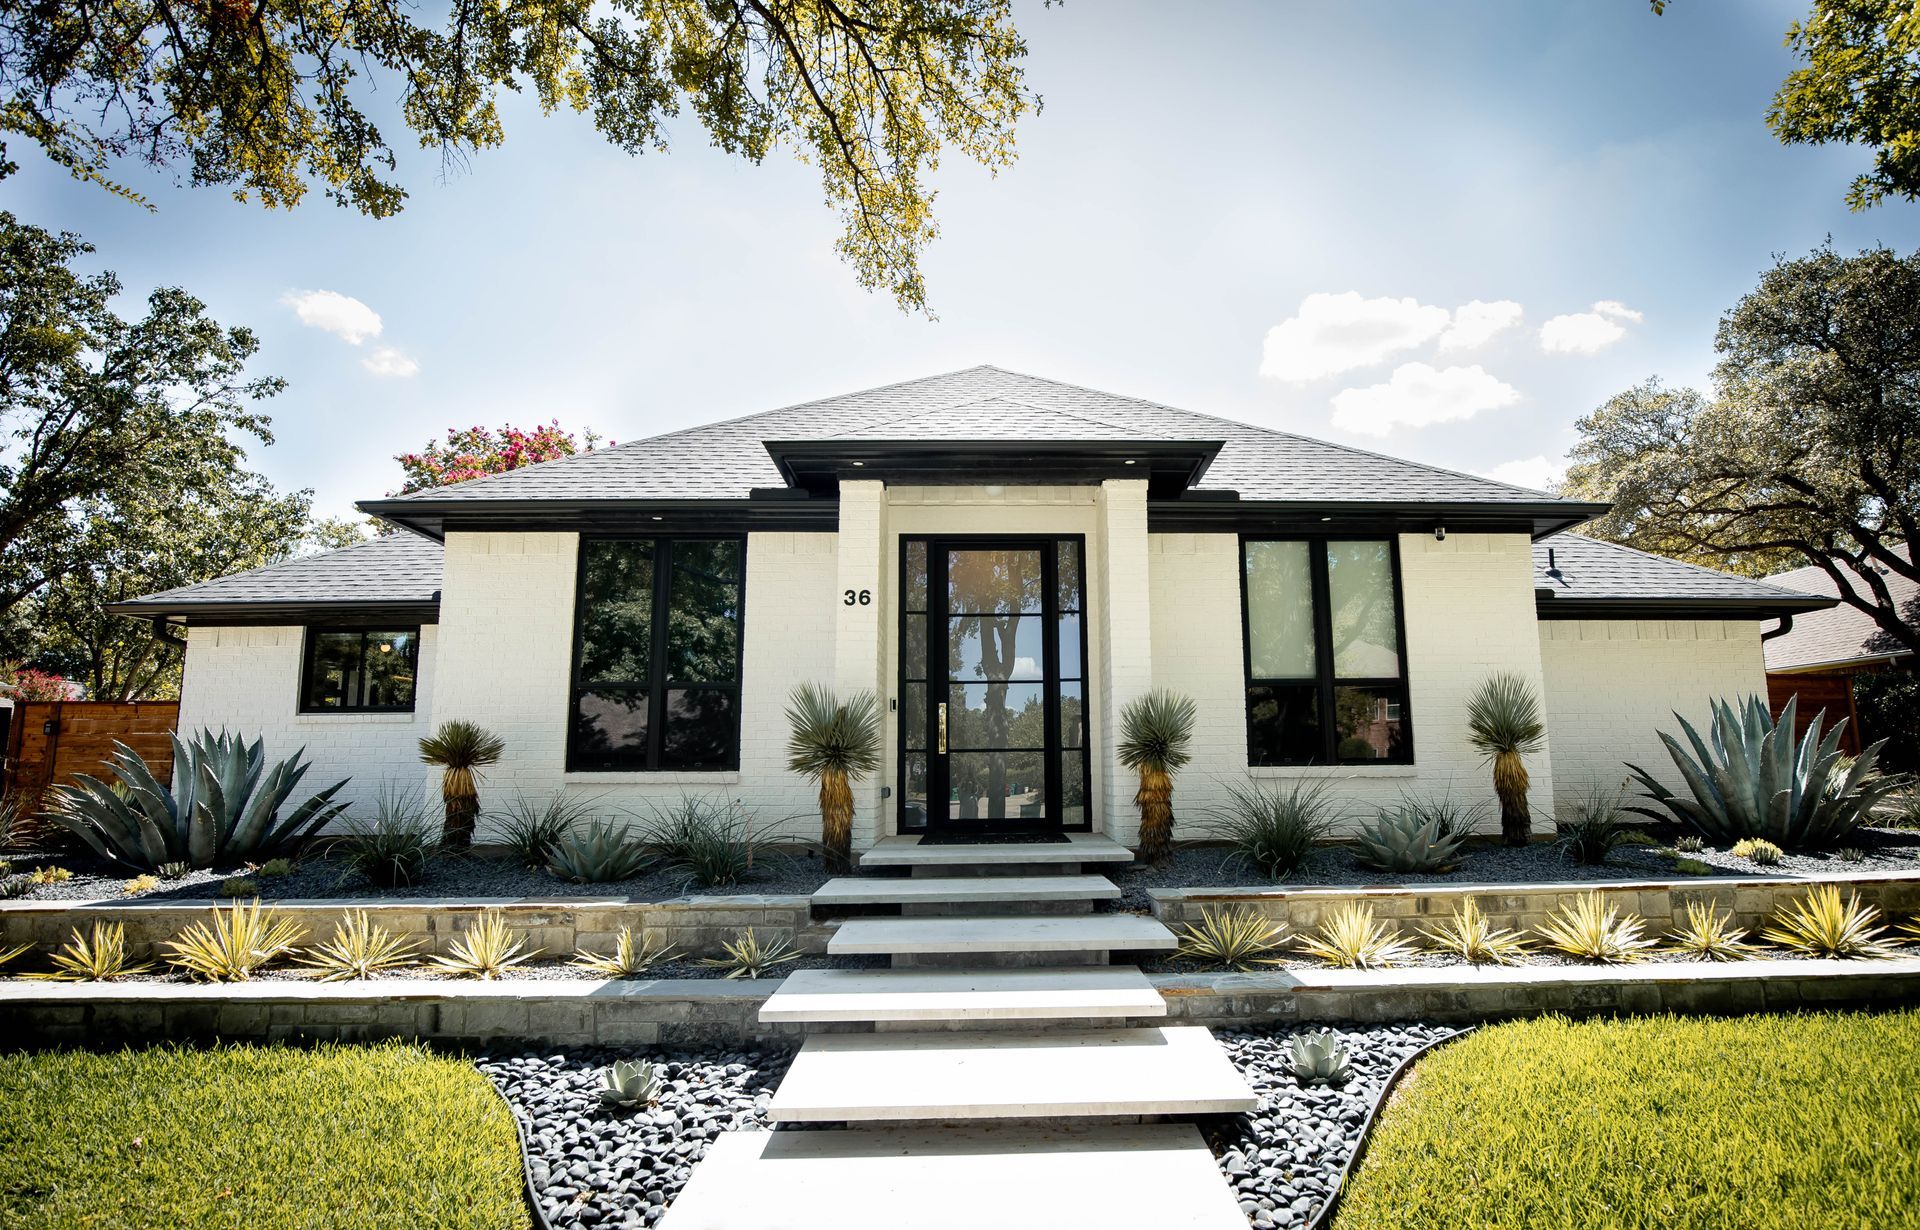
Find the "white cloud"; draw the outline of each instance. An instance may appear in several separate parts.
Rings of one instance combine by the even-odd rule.
[[[1592,354],[1618,341],[1627,334],[1622,322],[1637,323],[1643,319],[1643,314],[1615,300],[1604,300],[1595,303],[1590,311],[1553,317],[1542,324],[1539,334],[1541,348],[1549,352]]]
[[[1469,418],[1482,411],[1510,405],[1521,399],[1518,390],[1476,365],[1438,369],[1419,361],[1397,367],[1387,383],[1344,390],[1332,398],[1334,426],[1356,433],[1385,436],[1396,426],[1416,427]]]
[[[1547,491],[1564,477],[1566,470],[1565,458],[1556,459],[1542,455],[1504,462],[1483,473],[1485,477],[1533,490]]]
[[[1487,301],[1474,300],[1462,305],[1454,312],[1451,325],[1439,336],[1440,350],[1462,350],[1478,348],[1500,333],[1519,324],[1523,314],[1522,305],[1511,300]]]
[[[1270,329],[1265,338],[1259,374],[1280,380],[1301,383],[1375,364],[1399,352],[1420,346],[1444,331],[1452,315],[1444,308],[1420,304],[1415,298],[1365,298],[1352,291],[1338,294],[1317,293],[1306,296],[1295,315]]]
[[[366,304],[352,297],[327,290],[290,291],[282,301],[293,307],[303,324],[325,330],[354,345],[359,345],[369,338],[380,335],[383,326],[380,316]]]
[[[396,378],[411,377],[419,372],[419,363],[398,348],[387,346],[377,348],[362,361],[362,367],[376,376]]]

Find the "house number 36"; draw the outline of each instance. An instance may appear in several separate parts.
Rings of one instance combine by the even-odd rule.
[[[844,605],[850,606],[859,605],[865,606],[872,604],[872,592],[866,588],[857,591],[849,589],[844,592]]]

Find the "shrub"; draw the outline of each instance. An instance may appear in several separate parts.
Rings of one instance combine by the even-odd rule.
[[[1599,892],[1587,892],[1575,901],[1554,911],[1537,929],[1551,947],[1586,961],[1608,963],[1625,963],[1639,960],[1656,945],[1654,941],[1642,936],[1646,921],[1634,915],[1621,916],[1617,907],[1605,906]]]
[[[148,892],[160,887],[162,882],[159,876],[151,874],[143,874],[124,881],[121,886],[122,895],[132,896]]]
[[[307,797],[283,816],[283,809],[309,768],[303,761],[304,749],[267,768],[263,744],[204,730],[190,742],[171,734],[174,758],[171,787],[161,785],[138,755],[118,741],[107,766],[117,781],[112,785],[86,774],[76,776],[74,785],[56,787],[52,817],[102,858],[141,870],[154,870],[165,863],[182,862],[196,868],[290,847],[317,832],[346,807],[330,801],[347,783],[343,780]]]
[[[1519,933],[1494,927],[1482,912],[1476,899],[1468,898],[1455,909],[1448,920],[1423,931],[1430,945],[1437,950],[1451,953],[1473,964],[1516,964],[1529,948]]]
[[[276,858],[268,860],[252,870],[258,875],[269,878],[280,878],[292,875],[297,869],[297,865],[293,860],[286,858]]]
[[[599,817],[580,828],[570,830],[548,848],[548,867],[557,876],[578,883],[606,883],[628,878],[640,873],[651,863],[652,857],[645,845],[635,837],[628,825]]]
[[[793,690],[785,713],[789,729],[788,768],[817,784],[822,823],[822,840],[829,872],[844,873],[851,870],[851,823],[855,807],[850,783],[880,768],[883,746],[878,705],[872,692],[858,692],[842,700],[828,688],[805,682]]]
[[[1837,885],[1814,886],[1805,896],[1780,910],[1762,933],[1763,939],[1791,950],[1815,956],[1846,959],[1886,957],[1892,953],[1889,945],[1880,939],[1886,928],[1877,925],[1882,918],[1879,910],[1861,902],[1852,889],[1843,900]]]
[[[448,955],[432,957],[432,964],[450,973],[487,980],[498,979],[514,967],[527,961],[539,953],[540,949],[526,949],[524,941],[512,932],[498,910],[487,910],[451,944]]]
[[[722,944],[724,956],[701,959],[706,967],[724,970],[727,979],[756,979],[764,977],[775,971],[778,966],[798,959],[800,954],[785,937],[763,941],[751,927],[736,931],[734,940]]]
[[[555,793],[538,802],[524,794],[516,795],[501,815],[492,818],[501,844],[527,867],[546,866],[550,847],[570,831],[590,818],[592,801]]]
[[[1920,672],[1889,670],[1855,675],[1852,681],[1853,697],[1863,733],[1870,738],[1884,739],[1886,745],[1882,753],[1886,770],[1895,773],[1920,774]]]
[[[1324,780],[1313,782],[1295,782],[1282,789],[1256,783],[1227,785],[1228,804],[1208,811],[1214,835],[1225,840],[1234,852],[1233,859],[1252,868],[1268,879],[1277,880],[1298,870],[1316,846],[1327,837],[1335,818],[1328,797],[1330,783]]]
[[[672,948],[650,937],[636,941],[632,927],[626,925],[618,934],[613,952],[609,954],[594,954],[583,948],[577,951],[571,964],[607,978],[626,978],[642,972],[674,955]]]
[[[258,897],[259,887],[256,881],[246,877],[236,876],[226,878],[221,881],[218,890],[218,896],[229,899],[250,898]]]
[[[1364,866],[1395,873],[1440,873],[1452,871],[1458,866],[1462,836],[1447,836],[1442,833],[1439,817],[1404,803],[1397,808],[1382,812],[1375,822],[1357,834],[1358,861]]]
[[[1408,795],[1403,797],[1399,805],[1400,809],[1423,821],[1435,821],[1442,836],[1464,838],[1472,834],[1490,809],[1486,802],[1461,803],[1447,793],[1437,795],[1419,796]]]
[[[1859,847],[1850,846],[1841,848],[1835,852],[1840,861],[1850,863],[1859,863],[1867,860],[1867,852]]]
[[[1691,902],[1687,905],[1686,922],[1669,935],[1671,949],[1676,952],[1716,961],[1731,961],[1744,959],[1756,951],[1754,946],[1746,942],[1747,930],[1734,925],[1731,911],[1720,911],[1702,902]]]
[[[704,887],[723,887],[744,881],[752,872],[756,850],[749,817],[733,803],[722,807],[698,796],[684,796],[676,805],[655,809],[643,828],[643,842],[663,859],[669,869]]]
[[[1391,966],[1412,956],[1415,950],[1411,944],[1397,937],[1389,926],[1376,920],[1371,906],[1359,903],[1351,903],[1338,907],[1314,933],[1302,938],[1298,944],[1299,951],[1339,968],[1374,969]]]
[[[38,867],[26,877],[34,887],[41,887],[70,881],[73,877],[72,870],[62,867],[49,865]]]
[[[169,962],[198,980],[212,982],[244,981],[271,963],[294,952],[303,932],[299,925],[255,901],[250,905],[238,901],[224,910],[216,906],[208,923],[192,923],[165,946],[170,950]]]
[[[418,740],[421,762],[442,769],[441,787],[445,819],[439,844],[451,850],[463,850],[470,847],[480,804],[477,784],[481,769],[499,762],[505,751],[505,741],[472,722],[456,720],[442,723],[432,734]]]
[[[1671,869],[1680,874],[1698,876],[1710,875],[1715,872],[1713,866],[1701,860],[1688,857],[1676,857],[1671,864]]]
[[[1571,860],[1588,865],[1603,865],[1613,850],[1627,840],[1629,831],[1625,824],[1618,794],[1595,786],[1580,802],[1573,805],[1571,819],[1558,821],[1556,825],[1561,849]]]
[[[1503,842],[1510,846],[1526,846],[1532,828],[1528,800],[1529,778],[1523,757],[1540,751],[1545,745],[1546,730],[1540,702],[1533,688],[1523,677],[1512,673],[1496,673],[1484,681],[1469,698],[1467,709],[1469,742],[1492,767],[1494,789],[1501,806]]]
[[[1289,1072],[1302,1084],[1317,1085],[1342,1085],[1350,1078],[1351,1070],[1348,1048],[1332,1030],[1323,1030],[1312,1034],[1295,1034],[1289,1040]]]
[[[628,1107],[644,1107],[657,1102],[664,1087],[664,1082],[656,1065],[645,1059],[634,1061],[616,1061],[603,1071],[599,1094],[602,1105]]]
[[[1177,955],[1190,960],[1240,970],[1280,963],[1273,955],[1285,940],[1285,928],[1255,911],[1242,907],[1212,908],[1203,908],[1200,922],[1181,927]]]
[[[1767,840],[1747,838],[1735,843],[1731,850],[1732,856],[1745,858],[1758,865],[1777,865],[1783,857],[1783,852],[1779,846]]]
[[[383,791],[373,821],[351,821],[345,833],[330,843],[331,852],[351,876],[356,874],[376,886],[386,888],[413,886],[422,883],[439,848],[439,836],[419,795]]]
[[[1192,699],[1161,688],[1131,699],[1122,710],[1116,754],[1120,764],[1139,775],[1134,801],[1141,815],[1139,834],[1141,858],[1151,863],[1164,863],[1170,855],[1174,815],[1172,808],[1173,774],[1190,762],[1192,734],[1198,712]]]
[[[1737,712],[1729,701],[1714,702],[1710,741],[1702,738],[1691,724],[1675,714],[1695,753],[1691,756],[1670,734],[1659,735],[1693,795],[1685,799],[1670,791],[1643,768],[1628,766],[1643,789],[1642,797],[1663,810],[1638,807],[1628,809],[1662,820],[1668,812],[1716,843],[1762,837],[1788,849],[1832,846],[1863,822],[1872,808],[1896,789],[1898,782],[1874,774],[1880,743],[1868,748],[1847,768],[1837,748],[1845,725],[1844,718],[1821,738],[1823,715],[1815,716],[1797,747],[1793,739],[1798,697],[1789,700],[1776,723],[1762,697],[1748,697]]]
[[[342,981],[369,978],[378,972],[414,965],[417,948],[403,940],[386,927],[371,923],[365,909],[348,913],[339,921],[331,940],[312,948],[299,964],[320,971],[321,981]]]
[[[1674,850],[1683,854],[1697,854],[1705,851],[1705,841],[1699,836],[1690,834],[1679,837],[1674,843]]]
[[[84,935],[77,927],[73,929],[66,944],[52,955],[53,972],[29,973],[24,977],[52,981],[112,981],[145,973],[152,968],[150,964],[130,962],[127,952],[124,927],[118,923],[109,923],[95,920]]]

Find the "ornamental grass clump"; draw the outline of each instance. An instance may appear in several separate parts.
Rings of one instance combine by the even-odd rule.
[[[576,952],[572,965],[607,978],[627,978],[638,974],[674,956],[674,949],[653,937],[636,938],[632,928],[626,925],[620,929],[612,953],[598,954],[583,948]]]
[[[371,922],[365,910],[350,913],[340,920],[331,939],[309,950],[297,964],[319,971],[321,981],[343,981],[369,978],[377,973],[407,967],[416,963],[418,949],[385,927]]]
[[[1331,830],[1336,818],[1327,796],[1331,782],[1295,782],[1282,789],[1256,783],[1227,785],[1228,804],[1208,810],[1213,835],[1226,841],[1233,852],[1233,859],[1273,881],[1296,872]]]
[[[478,784],[481,770],[499,762],[506,749],[504,740],[472,722],[456,720],[442,723],[434,733],[419,740],[420,761],[442,769],[441,789],[445,817],[440,845],[448,850],[461,851],[471,846],[480,807]]]
[[[1746,959],[1759,950],[1747,941],[1747,930],[1734,924],[1731,911],[1718,910],[1702,902],[1689,902],[1686,911],[1686,920],[1668,936],[1670,950],[1688,956],[1715,961],[1734,961]]]
[[[255,900],[251,904],[237,902],[225,909],[215,906],[209,922],[192,924],[167,943],[169,963],[198,980],[210,982],[248,981],[254,973],[295,952],[304,932],[297,923]]]
[[[502,846],[520,863],[530,868],[547,865],[550,848],[578,826],[591,818],[592,800],[555,793],[538,800],[523,794],[516,795],[501,814],[489,818]]]
[[[1798,697],[1789,700],[1776,721],[1763,698],[1752,695],[1737,709],[1727,700],[1713,702],[1710,738],[1704,738],[1685,718],[1675,715],[1691,747],[1691,754],[1665,732],[1659,734],[1692,797],[1676,795],[1641,767],[1629,765],[1649,806],[1629,809],[1660,819],[1674,816],[1715,843],[1732,843],[1745,838],[1763,839],[1786,849],[1826,848],[1837,844],[1867,819],[1873,808],[1900,789],[1900,779],[1878,775],[1874,767],[1885,740],[1875,743],[1849,763],[1838,749],[1846,721],[1842,718],[1822,737],[1823,713],[1816,715],[1797,744],[1794,736]]]
[[[809,682],[801,684],[791,692],[785,716],[790,730],[787,747],[789,769],[817,783],[826,867],[831,874],[843,874],[851,871],[851,831],[854,808],[852,783],[880,768],[882,740],[878,703],[871,692],[861,691],[842,700],[829,688]]]
[[[351,820],[345,833],[329,842],[331,854],[350,875],[358,875],[379,888],[410,887],[423,883],[440,848],[440,834],[418,794],[383,792],[372,821]]]
[[[1116,756],[1121,764],[1139,775],[1134,801],[1140,812],[1140,856],[1146,862],[1163,865],[1170,857],[1174,815],[1172,807],[1173,775],[1190,761],[1192,732],[1198,712],[1193,699],[1159,688],[1129,701],[1122,711]]]
[[[598,818],[581,827],[570,830],[548,848],[548,868],[555,876],[577,883],[608,883],[632,877],[647,869],[654,858],[629,825],[608,818]]]
[[[1360,903],[1350,903],[1336,908],[1317,930],[1301,938],[1297,945],[1299,951],[1337,968],[1372,969],[1386,968],[1409,959],[1416,951],[1412,944],[1398,937],[1391,927],[1376,920],[1372,906]]]
[[[528,949],[524,941],[510,929],[499,910],[487,910],[450,944],[448,954],[431,957],[431,965],[448,973],[485,980],[496,980],[539,953],[541,949]]]
[[[1431,948],[1457,956],[1472,964],[1516,964],[1528,951],[1528,945],[1519,932],[1495,927],[1482,911],[1476,898],[1467,898],[1452,913],[1448,919],[1422,931]]]
[[[1569,860],[1586,865],[1604,865],[1615,848],[1629,841],[1629,830],[1625,823],[1619,794],[1595,786],[1579,801],[1571,806],[1569,818],[1556,821],[1559,846]]]
[[[1545,745],[1546,729],[1540,703],[1530,683],[1515,673],[1496,673],[1484,681],[1469,698],[1467,709],[1469,742],[1492,767],[1494,792],[1500,803],[1503,844],[1524,847],[1530,839],[1531,819],[1527,795],[1530,783],[1524,757],[1539,752]]]
[[[703,887],[727,887],[742,882],[752,874],[756,850],[750,816],[732,802],[722,806],[700,796],[684,796],[677,804],[655,809],[641,836],[646,845],[664,860],[668,869]]]
[[[1631,914],[1622,916],[1616,907],[1605,905],[1599,892],[1587,892],[1573,903],[1561,906],[1535,929],[1551,947],[1585,961],[1601,963],[1627,963],[1640,960],[1657,946],[1655,941],[1644,936],[1645,920]]]
[[[701,965],[724,971],[724,977],[731,979],[759,979],[774,973],[780,965],[797,960],[801,955],[784,936],[768,941],[761,938],[752,927],[737,931],[733,939],[722,944],[724,956],[701,959]]]
[[[147,973],[152,967],[147,963],[136,963],[129,959],[123,925],[94,920],[86,934],[74,927],[68,941],[51,956],[53,971],[27,973],[24,977],[37,980],[107,982]],[[14,951],[16,956],[24,949]]]
[[[1442,817],[1404,802],[1397,807],[1381,812],[1374,822],[1356,834],[1356,858],[1361,866],[1392,873],[1411,874],[1440,874],[1453,871],[1459,866],[1464,835],[1448,835],[1442,830]]]
[[[1845,959],[1881,958],[1892,955],[1893,945],[1881,938],[1885,931],[1879,909],[1861,902],[1856,891],[1849,890],[1844,899],[1836,885],[1818,885],[1776,913],[1770,924],[1761,931],[1762,940],[1811,956]]]
[[[1180,928],[1177,955],[1188,960],[1242,971],[1281,963],[1276,954],[1286,939],[1286,928],[1253,910],[1245,907],[1203,908],[1200,921]]]

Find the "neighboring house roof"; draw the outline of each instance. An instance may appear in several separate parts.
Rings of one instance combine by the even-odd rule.
[[[202,583],[173,589],[108,606],[117,614],[176,616],[195,622],[257,622],[273,618],[286,619],[291,609],[318,617],[375,618],[389,616],[431,620],[436,617],[442,568],[442,544],[408,532],[396,532],[345,548],[295,558]]]
[[[1866,612],[1843,602],[1819,613],[1796,618],[1792,630],[1766,643],[1766,663],[1768,671],[1796,671],[1880,661],[1906,654],[1906,648],[1891,639]],[[1768,583],[1810,594],[1834,596],[1840,592],[1832,577],[1817,564],[1767,577]],[[1914,623],[1920,623],[1920,585],[1891,572],[1881,574],[1896,604]],[[1903,560],[1909,558],[1907,547],[1894,548]]]
[[[1711,614],[1747,613],[1765,615],[1820,610],[1834,601],[1774,583],[1717,571],[1577,534],[1565,533],[1534,543],[1533,558],[1538,611],[1542,617],[1652,617],[1700,612]]]

